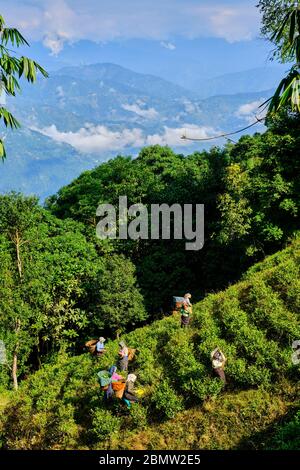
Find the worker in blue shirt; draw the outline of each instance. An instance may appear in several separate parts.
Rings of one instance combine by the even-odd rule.
[[[104,344],[106,340],[102,337],[101,336],[96,344],[96,354],[97,356],[101,356],[105,351],[105,346]]]

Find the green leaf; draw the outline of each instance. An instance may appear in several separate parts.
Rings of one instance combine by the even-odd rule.
[[[296,59],[297,63],[300,63],[300,34],[295,38],[294,42]]]
[[[283,33],[284,29],[286,26],[291,14],[291,12],[288,12],[285,17],[280,28],[274,32],[270,39],[272,41],[277,42],[281,40]]]
[[[5,126],[14,129],[16,129],[20,127],[20,125],[16,118],[14,118],[14,117],[9,111],[2,107],[0,107],[0,119],[3,119]]]
[[[267,112],[271,112],[278,107],[279,99],[281,93],[285,86],[287,78],[283,78],[285,79],[282,79],[273,96],[270,100],[269,111]],[[267,101],[261,105],[262,106],[267,103]]]
[[[0,15],[0,31],[4,30],[3,29],[4,24],[5,26],[5,21],[2,15]]]
[[[0,138],[0,159],[3,160],[6,158],[6,153],[3,141]]]
[[[37,63],[31,59],[27,58],[29,57],[22,56],[19,62],[19,78],[20,78],[24,75],[27,80],[27,81],[32,83],[36,81],[36,72],[37,70],[42,73],[43,76],[47,78],[48,77],[48,73]]]
[[[290,19],[290,23],[289,40],[291,44],[292,44],[294,40],[295,32],[296,13],[296,10],[294,10],[291,15]]]
[[[26,40],[18,30],[14,28],[4,28],[2,32],[2,39],[1,37],[2,44],[6,45],[10,43],[14,46],[15,44],[18,48],[21,45],[25,45],[29,46],[29,44]]]
[[[295,77],[294,81],[292,83],[292,96],[291,94],[292,109],[297,110],[299,113],[300,111],[300,75],[299,78]]]
[[[15,96],[15,91],[20,89],[19,83],[13,75],[11,75],[5,76],[3,73],[2,77],[2,81],[3,87],[6,93],[10,95]]]
[[[49,76],[48,72],[36,62],[34,61],[35,68],[46,78],[50,77]]]
[[[19,47],[23,45],[30,45],[19,31],[15,28],[6,28],[4,18],[0,14],[0,93],[4,92],[8,95],[15,96],[17,91],[21,90],[18,79],[24,77],[28,82],[32,83],[36,81],[37,77],[37,72],[41,73],[44,77],[48,77],[48,73],[35,61],[24,56],[18,56],[5,45],[10,44]],[[20,127],[20,124],[16,118],[4,107],[0,107],[0,118],[7,128],[16,129]],[[2,140],[0,140],[0,159],[3,160],[6,156],[4,145]]]

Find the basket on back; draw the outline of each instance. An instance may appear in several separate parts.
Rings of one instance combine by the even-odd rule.
[[[98,379],[99,382],[101,387],[108,387],[108,386],[111,382],[111,374],[106,370],[102,370],[97,373]]]
[[[94,354],[96,350],[96,345],[98,341],[97,339],[92,339],[94,340],[90,340],[85,343],[85,345],[88,350],[91,354]]]
[[[132,361],[134,358],[136,353],[136,349],[128,348],[128,361]]]
[[[178,311],[182,308],[184,300],[184,297],[173,296],[173,309]]]
[[[125,381],[119,381],[115,382],[112,382],[112,388],[114,391],[116,399],[117,398],[122,398],[126,387],[126,385]]]

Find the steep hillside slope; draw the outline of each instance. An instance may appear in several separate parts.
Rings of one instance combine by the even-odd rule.
[[[299,418],[291,418],[300,405],[300,392],[299,388],[300,368],[291,361],[291,342],[300,338],[300,239],[285,249],[250,269],[242,281],[222,292],[208,296],[194,307],[193,321],[190,330],[180,329],[178,313],[130,333],[124,338],[129,346],[139,348],[136,360],[130,365],[130,372],[137,373],[139,385],[145,392],[140,404],[132,406],[129,412],[121,401],[106,403],[97,383],[96,371],[111,366],[117,359],[118,341],[108,341],[108,351],[98,362],[87,354],[72,357],[62,353],[23,383],[19,391],[11,400],[2,419],[1,441],[4,448],[49,448],[54,449],[77,448],[132,448],[141,449],[194,448],[219,449],[284,447],[284,436],[299,428]],[[220,347],[228,358],[226,372],[228,383],[224,391],[220,381],[211,372],[210,353],[216,346]],[[299,443],[296,438],[291,446],[297,447]],[[286,419],[292,421],[284,425]]]

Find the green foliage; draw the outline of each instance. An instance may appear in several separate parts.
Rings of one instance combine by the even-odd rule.
[[[118,358],[118,340],[107,342],[107,353],[97,360],[87,354],[75,356],[60,353],[38,371],[22,382],[18,393],[11,397],[2,417],[2,440],[4,448],[76,448],[82,446],[121,446],[128,433],[139,429],[147,433],[151,426],[175,417],[182,411],[186,412],[195,406],[199,409],[210,410],[216,402],[216,412],[208,418],[214,422],[218,415],[219,408],[239,394],[257,390],[258,401],[253,400],[248,408],[239,402],[229,405],[237,410],[235,419],[238,423],[251,421],[256,430],[255,422],[260,420],[268,406],[270,414],[285,413],[284,409],[278,410],[278,402],[273,405],[264,398],[268,393],[272,396],[275,387],[282,387],[282,393],[286,393],[299,380],[300,369],[291,362],[291,340],[298,338],[300,325],[299,308],[294,291],[298,285],[300,250],[299,240],[295,240],[289,247],[254,267],[246,274],[243,281],[217,294],[212,294],[194,306],[193,322],[189,330],[181,330],[179,316],[173,315],[128,333],[124,337],[129,347],[138,348],[135,361],[130,364],[130,372],[137,374],[137,388],[143,387],[144,394],[139,403],[128,410],[123,402],[115,400],[110,405],[105,401],[97,381],[97,371],[109,368]],[[225,372],[228,385],[224,386],[212,370],[210,354],[217,345],[227,357]],[[237,438],[231,435],[233,431],[227,430],[237,446]],[[233,419],[231,407],[225,412]],[[211,421],[207,424],[206,433],[210,429]]]
[[[294,417],[283,424],[282,425],[278,425],[273,437],[268,444],[268,450],[300,450],[300,413],[299,411],[295,413]]]
[[[71,360],[65,355],[60,355],[53,364],[49,364],[35,374],[31,375],[29,379],[15,396],[13,404],[2,417],[5,421],[5,429],[3,434],[6,444],[9,448],[30,449],[51,448],[56,445],[61,444],[63,448],[74,447],[79,437],[78,416],[86,416],[94,405],[93,397],[96,386],[96,380],[92,373],[93,366],[89,356],[84,356]]]
[[[143,429],[147,427],[148,423],[148,410],[143,403],[143,405],[142,405],[138,403],[133,403],[131,406],[130,411],[130,415],[131,425],[132,429],[136,430],[137,429]]]
[[[298,222],[300,203],[300,192],[297,174],[300,170],[299,157],[299,119],[283,116],[270,120],[270,130],[261,135],[245,136],[235,145],[230,145],[222,150],[214,148],[209,152],[196,153],[185,157],[175,154],[169,149],[157,146],[145,148],[136,159],[120,157],[100,165],[94,170],[84,173],[47,202],[49,210],[60,218],[72,218],[84,224],[87,237],[95,244],[99,254],[114,253],[124,255],[132,261],[136,268],[137,283],[144,298],[145,307],[152,317],[162,308],[166,312],[170,307],[170,300],[174,294],[182,295],[187,291],[195,292],[198,300],[207,292],[217,290],[237,280],[249,266],[263,257],[283,248],[288,240],[299,229]],[[105,243],[95,241],[96,211],[99,203],[108,202],[115,205],[118,211],[118,197],[125,194],[128,198],[128,204],[140,202],[147,206],[152,203],[205,204],[205,228],[206,238],[204,248],[198,252],[186,252],[184,241],[110,240]]]
[[[17,377],[20,383],[19,392],[12,394],[1,419],[0,430],[3,448],[18,449],[100,447],[121,446],[125,437],[139,427],[146,433],[163,418],[166,422],[181,412],[188,414],[192,407],[202,410],[213,409],[215,403],[231,402],[228,394],[261,393],[260,398],[235,416],[237,422],[263,416],[262,391],[270,392],[283,383],[289,388],[299,379],[300,369],[291,362],[291,342],[300,338],[299,240],[296,236],[299,226],[300,192],[299,179],[299,120],[281,115],[272,121],[270,129],[264,135],[244,136],[236,145],[184,157],[159,146],[144,148],[137,159],[119,157],[81,176],[49,201],[46,209],[40,207],[35,199],[13,194],[0,197],[0,338],[7,346],[8,367],[17,355]],[[103,242],[95,239],[96,209],[100,201],[117,204],[119,195],[128,194],[129,203],[206,203],[206,241],[204,249],[197,253],[187,252],[182,242],[114,241]],[[144,388],[144,395],[139,404],[128,410],[123,402],[115,400],[111,405],[105,402],[97,381],[97,372],[118,362],[118,341],[107,340],[106,353],[97,359],[81,352],[85,340],[103,335],[108,339],[112,334],[121,333],[128,346],[137,349],[135,360],[130,365],[130,371],[137,375],[137,387]],[[194,306],[191,327],[181,330],[179,315],[165,316],[157,321],[169,308],[170,296],[192,291],[196,298],[205,298]],[[225,372],[228,385],[224,386],[212,369],[210,353],[218,346],[227,358]],[[217,294],[206,294],[229,284],[240,276],[252,262],[266,258],[251,268],[240,282]],[[8,383],[9,367],[0,369],[4,384]],[[147,317],[151,324],[136,329]],[[216,418],[214,414],[208,421],[206,432]],[[269,257],[264,256],[281,248],[285,249]]]
[[[0,86],[0,96],[3,92],[11,96],[16,96],[16,91],[20,91],[19,79],[23,76],[29,83],[34,83],[37,77],[35,73],[40,72],[44,77],[48,77],[47,72],[35,61],[24,56],[19,57],[11,50],[10,46],[15,47],[19,47],[25,45],[29,46],[28,42],[17,29],[6,27],[4,18],[0,14],[0,73],[1,77]],[[0,121],[2,120],[6,127],[13,129],[20,127],[19,123],[13,115],[5,108],[1,106],[0,111]],[[0,139],[0,158],[4,159],[6,155],[3,139]]]
[[[299,69],[300,57],[300,5],[299,1],[285,0],[275,0],[269,1],[261,0],[258,5],[263,14],[262,23],[262,32],[276,47],[274,55],[279,57],[283,62],[295,62],[288,74],[280,83],[273,97],[269,101],[268,114],[276,113],[283,108],[291,109],[292,112],[300,113],[300,73]]]
[[[120,425],[120,420],[110,412],[104,409],[97,409],[92,411],[92,423],[90,432],[92,437],[96,440],[101,441],[106,439],[114,433],[118,432]]]
[[[18,363],[17,376],[29,371],[28,358],[39,364],[45,355],[64,347],[77,347],[79,338],[82,344],[84,335],[99,333],[100,328],[114,329],[135,324],[145,318],[145,311],[142,297],[136,285],[134,267],[131,261],[122,256],[115,255],[108,259],[98,256],[95,246],[83,235],[81,225],[73,221],[60,221],[39,206],[35,198],[27,198],[15,193],[0,197],[0,284],[1,288],[0,307],[0,336],[7,346],[8,364],[12,366],[13,354],[17,355]]]
[[[159,385],[154,391],[152,395],[152,402],[156,410],[159,414],[159,419],[174,418],[177,413],[183,409],[183,399],[179,396],[169,384],[167,380],[163,380]]]
[[[104,260],[103,270],[99,275],[99,302],[97,310],[100,314],[100,318],[114,331],[123,332],[129,327],[133,327],[146,318],[146,312],[144,307],[143,298],[136,284],[135,269],[133,263],[123,256],[117,255],[113,255]]]
[[[273,42],[276,47],[273,53],[273,58],[277,58],[283,62],[290,62],[293,58],[291,52],[290,44],[294,38],[295,34],[295,29],[296,23],[294,23],[295,12],[294,8],[297,2],[293,0],[259,0],[258,7],[262,15],[262,24],[261,29],[262,35]]]

